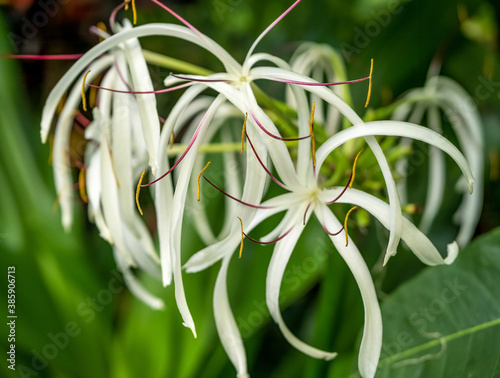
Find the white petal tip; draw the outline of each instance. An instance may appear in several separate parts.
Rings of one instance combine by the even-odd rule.
[[[475,182],[474,178],[473,180],[468,181],[468,186],[469,194],[472,194],[473,192],[473,186]]]
[[[172,281],[172,276],[170,275],[166,276],[162,276],[162,281],[163,287],[166,287],[170,285]]]
[[[333,359],[337,357],[338,353],[334,352],[335,353],[327,353],[324,358],[324,360],[328,361]]]
[[[444,260],[445,264],[449,264],[448,265],[454,262],[454,261],[458,255],[459,249],[458,243],[455,241],[447,245],[447,251],[448,255],[447,256]]]
[[[191,323],[192,324],[189,324],[185,322],[184,321],[183,326],[184,326],[188,328],[192,331],[194,338],[197,338],[197,334],[196,332],[195,325]]]
[[[153,309],[159,310],[163,310],[165,307],[164,303],[163,301],[159,299],[150,304]]]

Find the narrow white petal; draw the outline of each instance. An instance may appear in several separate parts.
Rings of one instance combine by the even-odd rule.
[[[345,236],[342,234],[330,237],[337,250],[349,267],[357,283],[361,293],[365,310],[365,323],[358,361],[359,372],[363,378],[371,378],[375,376],[382,345],[382,336],[383,330],[381,313],[374,285],[368,268],[354,242],[351,239],[346,247],[345,242]],[[322,205],[317,208],[316,214],[320,222],[326,225],[328,229],[335,230],[341,227],[340,223],[326,205]]]
[[[220,340],[227,354],[237,371],[238,377],[248,377],[246,355],[244,345],[233,314],[229,302],[227,287],[227,272],[232,253],[228,253],[222,261],[222,265],[219,271],[215,285],[213,302],[213,306],[216,325]]]
[[[266,281],[266,301],[272,318],[278,325],[282,333],[290,344],[302,352],[316,358],[328,360],[333,359],[337,354],[320,350],[305,343],[299,339],[289,330],[284,321],[280,310],[279,299],[281,286],[286,266],[298,240],[304,228],[301,215],[305,209],[306,206],[301,206],[296,213],[294,219],[291,219],[286,228],[294,226],[291,232],[285,237],[276,243],[269,266]]]
[[[136,27],[130,30],[125,30],[108,38],[97,45],[90,50],[82,57],[69,69],[52,90],[48,97],[43,110],[41,126],[41,133],[42,141],[45,142],[59,101],[72,83],[89,64],[101,55],[109,50],[130,39],[156,35],[161,36],[168,36],[185,40],[198,45],[215,55],[226,67],[233,72],[241,72],[241,66],[221,47],[209,38],[205,36],[201,37],[186,27],[177,25],[167,24],[153,23]]]
[[[69,230],[72,224],[73,200],[73,183],[70,165],[70,137],[73,124],[74,112],[81,100],[81,88],[75,87],[71,90],[61,113],[58,119],[55,133],[53,151],[53,167],[56,190],[58,194],[58,200],[61,207],[62,215],[62,223],[65,229]],[[112,56],[106,56],[96,62],[90,67],[91,71],[87,77],[89,81],[93,80],[107,68],[112,64],[113,60]],[[79,80],[83,80],[83,75]]]
[[[412,223],[403,216],[401,238],[418,258],[424,263],[431,266],[436,265],[447,264],[453,261],[456,256],[456,248],[454,243],[450,244],[448,248],[448,258],[444,260],[431,241]],[[364,192],[354,189],[348,189],[337,202],[353,204],[362,207],[378,219],[384,227],[389,228],[390,222],[390,205],[381,200]],[[334,189],[323,191],[322,196],[324,200],[335,198],[341,193],[344,188],[339,187]]]

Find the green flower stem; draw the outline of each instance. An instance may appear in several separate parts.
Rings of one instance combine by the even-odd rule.
[[[201,75],[205,76],[214,73],[211,71],[203,68],[193,64],[157,53],[146,50],[142,50],[143,54],[146,61],[152,64],[168,69],[177,71],[181,73],[190,74]]]

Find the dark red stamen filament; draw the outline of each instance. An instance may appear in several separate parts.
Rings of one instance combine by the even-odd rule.
[[[267,242],[263,242],[252,238],[253,237],[248,236],[244,231],[243,234],[244,236],[251,241],[259,244],[266,245],[273,244],[279,241],[285,237],[290,233],[293,228],[293,225],[292,227],[279,237],[276,239],[272,241]]]
[[[346,185],[342,191],[334,200],[325,203],[328,205],[330,205],[336,202],[341,198],[348,188],[351,182],[353,174],[351,173],[350,177],[347,184]]]
[[[253,145],[247,133],[245,131],[245,135],[257,159],[263,168],[273,181],[283,188],[287,190],[289,189],[275,177],[274,176],[268,169],[264,164],[260,158]]]
[[[230,195],[218,187],[214,184],[208,179],[203,175],[203,178],[211,185],[220,192],[226,196],[234,200],[239,203],[252,208],[261,209],[271,209],[272,207],[257,205],[250,204],[234,197]]]

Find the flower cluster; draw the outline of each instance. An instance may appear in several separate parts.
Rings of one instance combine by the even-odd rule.
[[[298,339],[287,327],[280,312],[279,295],[285,269],[305,226],[314,215],[355,277],[365,305],[365,326],[359,354],[359,371],[363,377],[374,377],[382,344],[382,318],[370,271],[347,231],[347,214],[341,223],[331,205],[344,202],[365,209],[390,231],[385,261],[395,254],[401,238],[421,261],[429,265],[449,263],[457,256],[458,245],[451,243],[445,260],[424,233],[404,216],[391,164],[376,136],[401,137],[428,143],[436,151],[447,153],[461,168],[470,192],[475,181],[467,160],[453,144],[434,130],[403,120],[409,111],[405,108],[416,102],[409,93],[404,109],[396,112],[398,120],[365,122],[351,107],[347,84],[367,80],[371,91],[372,72],[365,78],[349,81],[340,56],[327,45],[303,44],[289,63],[273,55],[254,52],[259,41],[302,0],[297,1],[277,19],[254,41],[242,65],[223,48],[157,0],[151,0],[180,20],[183,25],[156,23],[134,27],[128,20],[116,21],[117,12],[129,2],[124,3],[113,12],[109,23],[114,34],[95,28],[102,41],[81,57],[61,79],[49,95],[43,113],[41,128],[42,141],[46,141],[56,115],[53,155],[54,174],[64,228],[69,229],[72,224],[75,186],[70,163],[70,134],[75,121],[85,128],[86,149],[78,180],[82,198],[88,201],[88,215],[95,223],[102,237],[113,246],[115,258],[134,294],[153,308],[162,308],[163,302],[146,291],[131,268],[138,268],[159,279],[165,287],[173,282],[176,301],[184,323],[196,337],[195,323],[191,315],[183,286],[181,241],[184,215],[191,211],[194,228],[208,247],[192,255],[183,268],[188,272],[196,272],[222,261],[215,285],[213,303],[216,326],[222,343],[240,378],[248,376],[244,345],[230,306],[227,290],[228,266],[235,252],[241,253],[245,238],[264,244],[275,244],[267,275],[266,299],[270,314],[287,340],[300,351],[317,358],[332,359],[337,354],[317,349]],[[225,71],[200,75],[193,71],[169,75],[164,82],[166,89],[155,90],[148,69],[148,54],[142,50],[138,37],[165,36],[195,44],[214,55],[222,64]],[[382,175],[388,202],[353,187],[361,144],[367,144]],[[226,202],[221,233],[214,236],[200,193],[200,185],[211,185],[224,196]],[[151,230],[141,217],[140,188],[151,187],[160,252],[156,250]],[[218,145],[224,157],[224,164],[233,169],[223,177],[224,190],[212,182],[206,153],[215,151]],[[156,96],[170,91],[183,91],[165,120],[158,115]],[[424,93],[434,92],[443,104],[453,103],[448,92],[453,92],[453,84],[441,78],[429,83]],[[286,86],[285,104],[270,98],[255,85],[262,80],[277,82]],[[247,234],[268,218],[279,213],[285,213],[279,225],[258,241]],[[332,157],[341,154],[353,166],[347,170],[334,170],[342,185],[331,184]],[[463,226],[459,240],[469,237],[477,216]],[[279,185],[282,194],[264,200],[269,185]],[[98,94],[87,111],[87,91]],[[478,203],[464,200],[463,214]],[[472,125],[468,132],[477,136],[477,125]],[[57,111],[61,100],[69,90],[64,105]],[[280,109],[286,109],[286,117],[280,117]],[[216,96],[203,94],[208,88]],[[477,176],[481,164],[474,164]],[[150,171],[148,184],[144,173]],[[472,151],[467,157],[474,162]],[[422,223],[429,222],[426,214]]]

